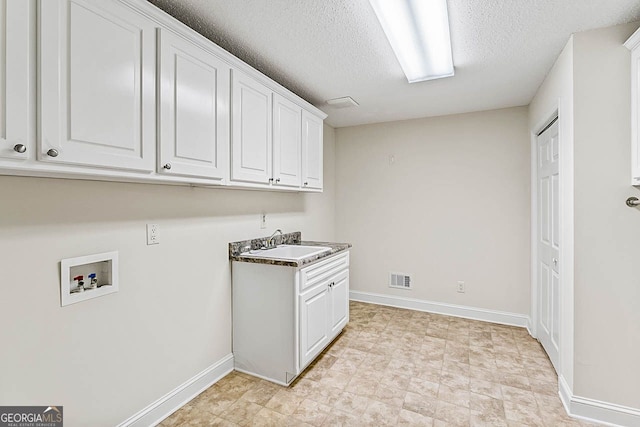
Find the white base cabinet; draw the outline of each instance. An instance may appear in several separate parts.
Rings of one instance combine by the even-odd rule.
[[[348,291],[349,287],[349,252],[345,251],[326,258],[312,265],[301,268],[233,261],[233,351],[236,369],[282,385],[289,385],[322,351],[342,330],[349,321]]]

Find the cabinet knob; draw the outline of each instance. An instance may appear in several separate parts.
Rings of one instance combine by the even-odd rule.
[[[16,144],[13,148],[15,152],[20,153],[25,153],[27,148],[26,147],[24,144]]]
[[[172,167],[170,163],[168,163],[164,165],[163,168],[167,170],[170,170]]]
[[[280,181],[280,178],[278,178],[274,181],[277,183],[281,182]]]
[[[275,180],[273,178],[269,178],[268,181],[270,183],[271,183]]]
[[[59,154],[59,152],[55,149],[51,148],[53,149],[49,149],[46,153],[49,157],[54,157],[54,158],[58,156]]]
[[[308,185],[308,182],[304,182],[303,185],[306,186]]]

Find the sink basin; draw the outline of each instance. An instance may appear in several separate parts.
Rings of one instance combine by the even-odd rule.
[[[327,247],[319,246],[285,245],[281,245],[275,248],[263,250],[255,250],[240,254],[244,256],[266,258],[281,259],[294,260],[296,261],[325,252],[331,251],[331,248]]]

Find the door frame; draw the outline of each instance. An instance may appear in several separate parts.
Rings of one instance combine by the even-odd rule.
[[[573,390],[574,338],[574,181],[574,169],[573,112],[571,106],[559,99],[552,110],[539,122],[534,124],[530,130],[531,152],[531,260],[530,268],[531,278],[531,312],[528,328],[531,335],[537,338],[539,284],[537,271],[538,255],[537,237],[538,233],[538,191],[537,180],[538,162],[537,149],[538,135],[557,115],[558,119],[559,143],[559,221],[560,234],[559,271],[560,276],[559,315],[559,353],[557,371],[560,389]]]

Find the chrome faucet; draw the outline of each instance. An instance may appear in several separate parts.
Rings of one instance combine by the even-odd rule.
[[[275,247],[276,247],[276,245],[274,241],[275,236],[278,232],[279,233],[281,237],[283,234],[281,230],[282,229],[277,229],[266,241],[266,248],[269,249]]]

